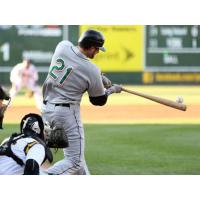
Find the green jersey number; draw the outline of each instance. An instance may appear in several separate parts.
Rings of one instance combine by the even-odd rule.
[[[56,60],[57,63],[61,65],[62,66],[56,66],[58,65],[53,66],[50,71],[49,74],[54,80],[57,80],[58,76],[54,73],[57,71],[63,71],[64,69],[66,70],[66,72],[63,76],[59,82],[60,85],[61,83],[61,86],[68,77],[72,71],[72,67],[69,67],[65,68],[65,66],[64,62],[63,60],[59,58],[59,59]]]

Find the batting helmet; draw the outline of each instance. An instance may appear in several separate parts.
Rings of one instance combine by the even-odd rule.
[[[42,119],[40,115],[32,113],[30,113],[26,115],[22,118],[20,125],[20,129],[21,133],[23,133],[28,136],[32,136],[30,135],[35,134],[40,138],[44,140],[44,124]]]
[[[94,30],[90,30],[92,29],[88,30],[82,34],[78,41],[79,46],[84,48],[87,49],[93,46],[98,47],[100,50],[105,52],[106,50],[103,46],[105,40],[103,34],[101,32]]]

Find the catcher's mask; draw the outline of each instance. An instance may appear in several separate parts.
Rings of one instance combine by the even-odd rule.
[[[43,140],[44,140],[44,124],[42,119],[40,115],[32,113],[30,113],[26,115],[22,118],[20,125],[20,129],[21,133],[22,133],[28,136],[31,136],[31,134],[34,135],[32,134],[36,135]]]

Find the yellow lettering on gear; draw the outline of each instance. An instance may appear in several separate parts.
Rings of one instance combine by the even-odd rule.
[[[37,141],[33,141],[33,142],[27,144],[24,149],[25,154],[26,156],[31,147],[35,145],[36,143],[37,145]]]

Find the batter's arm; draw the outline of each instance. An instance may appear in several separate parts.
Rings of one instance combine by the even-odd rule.
[[[90,101],[93,105],[100,106],[102,106],[106,104],[107,100],[107,96],[108,97],[105,93],[105,95],[94,97],[89,97]]]
[[[106,104],[108,96],[113,93],[120,93],[122,90],[122,86],[120,85],[115,84],[110,87],[111,88],[106,89],[105,94],[101,96],[93,97],[89,97],[91,103],[94,105],[102,106]]]

